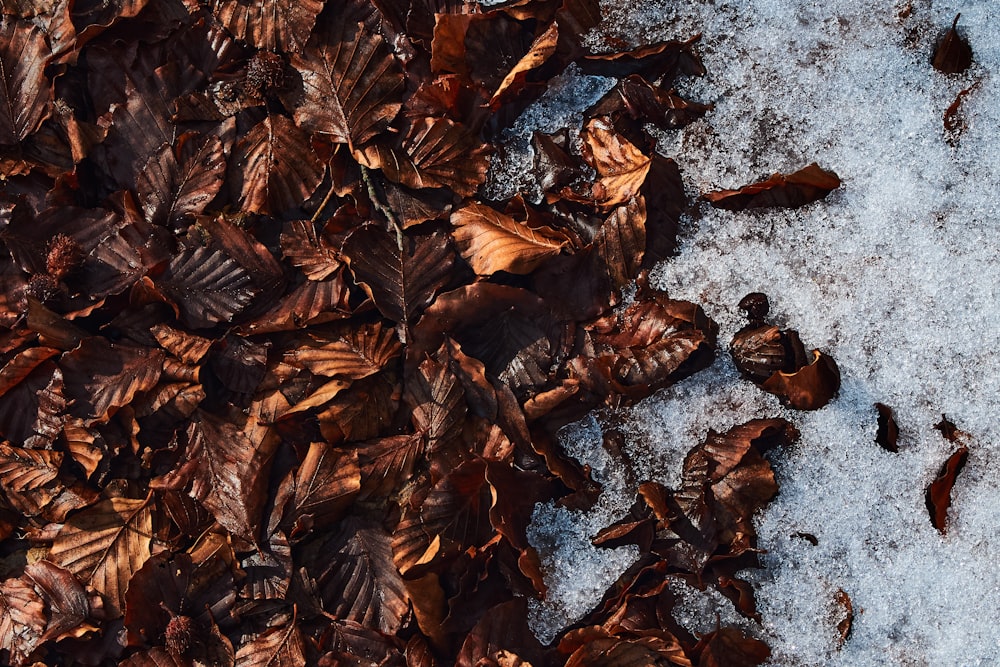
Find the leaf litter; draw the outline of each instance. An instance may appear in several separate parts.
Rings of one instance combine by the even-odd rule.
[[[0,36],[3,246],[9,257],[0,287],[12,316],[3,323],[0,404],[0,531],[7,556],[0,592],[0,650],[9,663],[166,664],[757,665],[771,656],[769,646],[744,625],[693,633],[675,618],[678,586],[717,590],[743,616],[761,621],[745,571],[762,567],[754,517],[779,491],[769,457],[799,440],[799,430],[785,417],[753,419],[690,444],[676,484],[634,479],[632,508],[591,537],[598,547],[634,546],[638,556],[594,607],[542,644],[528,625],[527,598],[545,598],[547,573],[528,533],[534,507],[545,501],[585,509],[601,499],[601,485],[558,441],[559,430],[598,409],[610,415],[713,365],[720,328],[697,303],[671,298],[649,280],[648,269],[677,252],[681,215],[691,207],[677,163],[659,153],[649,127],[678,130],[713,110],[676,92],[680,79],[704,74],[697,37],[596,51],[582,36],[601,22],[597,2],[577,0],[473,8],[463,4],[266,2],[258,13],[244,1],[149,0],[100,6],[55,3],[50,12],[5,4]],[[795,409],[819,410],[841,387],[838,364],[817,349],[810,360],[795,331],[766,324],[767,297],[752,294],[730,351],[742,374]],[[525,109],[544,95],[551,81],[572,70],[614,81],[568,134],[535,132],[532,176],[541,190],[493,200],[484,195],[490,162]],[[824,198],[841,180],[816,165],[704,199],[721,208],[798,207]],[[963,446],[927,492],[932,521],[942,533]],[[952,26],[935,55],[935,68],[960,72],[969,48]],[[842,590],[847,617],[836,629],[846,642],[854,611]]]

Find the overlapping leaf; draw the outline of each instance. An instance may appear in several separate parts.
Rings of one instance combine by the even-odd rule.
[[[498,271],[520,274],[530,273],[547,259],[560,253],[568,243],[567,237],[553,229],[543,227],[533,228],[485,205],[474,202],[452,213],[451,222],[455,229],[454,234],[460,253],[479,275],[488,276]]]
[[[298,52],[304,47],[323,5],[322,0],[264,0],[260,2],[249,0],[215,0],[213,10],[219,21],[237,38],[245,41],[260,49],[273,51]]]
[[[13,145],[23,140],[36,129],[47,113],[52,97],[52,86],[45,74],[45,68],[52,54],[43,30],[26,21],[21,21],[8,16],[6,10],[0,25],[0,145]]]

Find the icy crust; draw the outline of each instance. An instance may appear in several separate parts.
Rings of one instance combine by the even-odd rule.
[[[816,161],[840,176],[845,184],[822,202],[798,210],[733,213],[699,205],[688,218],[679,256],[659,267],[654,279],[674,297],[699,302],[721,325],[720,341],[728,341],[743,322],[735,304],[750,290],[769,294],[776,323],[796,328],[807,346],[821,348],[835,358],[845,379],[838,399],[817,413],[791,413],[737,375],[724,352],[714,366],[622,415],[634,475],[675,485],[683,456],[711,427],[719,431],[757,416],[785,416],[802,431],[796,447],[770,455],[782,490],[758,521],[766,569],[744,573],[755,585],[763,625],[748,624],[773,647],[773,665],[1000,665],[1000,638],[994,616],[1000,605],[1000,541],[996,529],[1000,512],[1000,354],[1000,237],[995,230],[1000,218],[1000,7],[992,3],[773,2],[644,2],[641,13],[615,2],[606,29],[638,42],[703,33],[701,49],[709,75],[684,83],[683,95],[716,105],[714,111],[685,130],[660,134],[660,151],[678,160],[691,195],[742,185]],[[532,611],[534,627],[544,637],[584,613],[629,561],[627,554],[590,548],[589,537],[619,516],[634,498],[623,468],[602,466],[607,491],[593,512],[584,514],[538,508],[531,534],[546,549],[550,597]],[[943,413],[974,437],[968,464],[955,487],[946,536],[930,526],[923,493],[955,446],[931,428]],[[962,75],[943,76],[929,65],[935,41],[961,10],[959,29],[972,45],[975,65]],[[726,623],[737,621],[727,600],[695,592],[685,624],[694,631],[710,630],[717,609]],[[876,401],[892,405],[901,428],[899,454],[890,454],[875,445]],[[966,130],[949,144],[941,117],[958,92],[979,81],[962,105]],[[835,594],[842,588],[856,610],[851,636],[842,643]],[[571,449],[583,458],[601,456],[599,431],[592,422],[588,437],[570,437]],[[815,535],[816,546],[796,534]]]

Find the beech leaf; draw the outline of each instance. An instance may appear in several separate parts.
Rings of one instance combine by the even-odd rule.
[[[52,86],[44,71],[52,55],[43,30],[27,21],[16,20],[5,12],[0,27],[0,145],[12,145],[22,141],[36,129],[48,112],[52,96]]]
[[[953,453],[944,463],[938,476],[929,486],[926,493],[926,502],[932,525],[943,534],[947,532],[947,515],[951,502],[951,493],[958,475],[964,467],[968,457],[969,451],[967,447],[962,446]]]
[[[737,190],[724,190],[707,193],[703,196],[713,207],[735,211],[757,208],[774,207],[797,208],[824,198],[827,194],[841,185],[840,179],[834,172],[823,170],[815,162],[788,175],[778,173],[763,181],[745,186]]]
[[[532,272],[547,259],[560,253],[568,244],[568,238],[556,230],[545,227],[533,228],[485,205],[474,202],[452,213],[451,223],[455,229],[454,234],[460,253],[478,275],[488,276],[498,271],[505,271],[516,274],[526,274]]]
[[[323,6],[322,0],[215,0],[213,8],[216,17],[236,37],[262,50],[293,52],[302,51]]]

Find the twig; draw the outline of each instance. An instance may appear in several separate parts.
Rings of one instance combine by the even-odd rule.
[[[392,212],[381,200],[378,196],[368,168],[360,164],[362,178],[366,186],[370,200],[374,208],[382,214],[393,227],[395,231],[398,248],[402,254],[404,248],[404,240],[403,229],[398,220]]]

